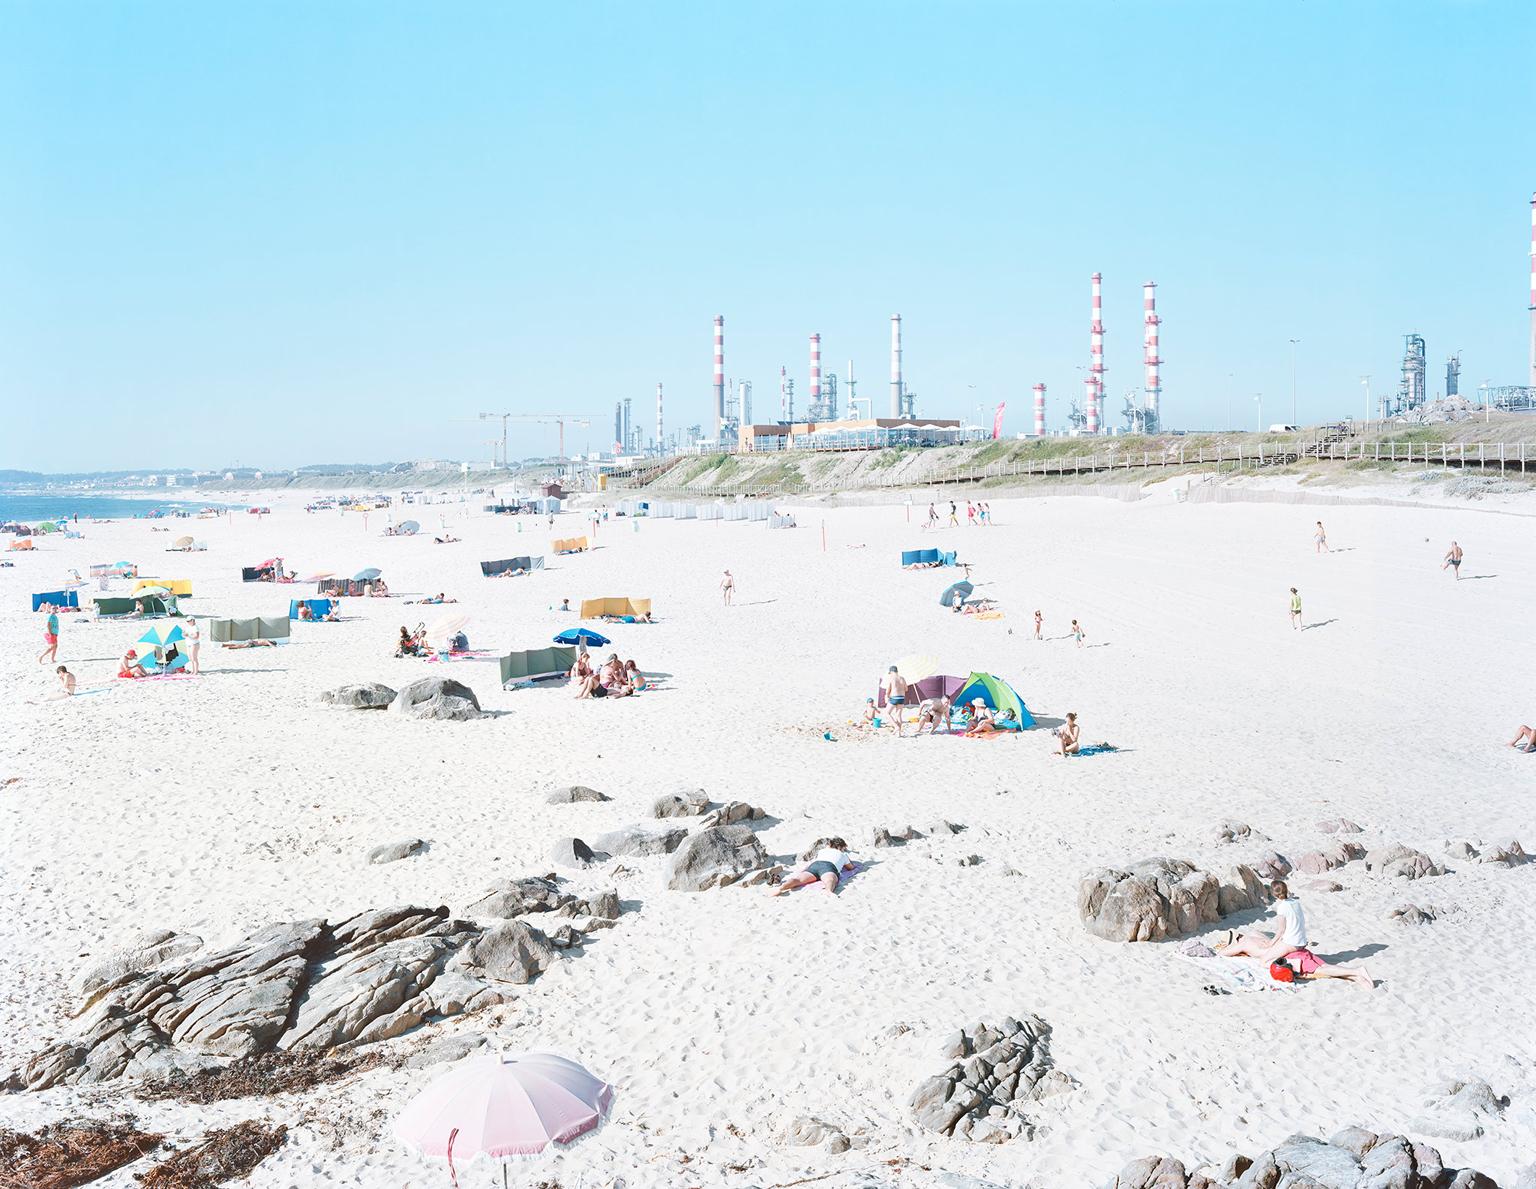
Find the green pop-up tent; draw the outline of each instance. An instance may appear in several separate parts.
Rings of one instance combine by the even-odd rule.
[[[987,706],[999,713],[1011,709],[1022,730],[1035,726],[1035,721],[1019,694],[1005,681],[993,675],[979,672],[972,672],[964,685],[954,698],[952,703],[957,707],[965,705],[980,697]]]

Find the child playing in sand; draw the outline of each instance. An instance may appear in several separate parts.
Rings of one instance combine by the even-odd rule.
[[[1245,935],[1230,931],[1226,941],[1214,947],[1224,958],[1249,957],[1270,964],[1284,961],[1300,979],[1340,978],[1372,990],[1374,982],[1364,968],[1325,964],[1310,948],[1305,915],[1300,902],[1289,896],[1287,885],[1278,879],[1270,885],[1279,926],[1273,935],[1257,932]]]
[[[788,877],[776,888],[770,891],[770,896],[777,896],[787,891],[819,882],[828,893],[835,892],[845,871],[850,871],[857,865],[847,854],[847,843],[839,836],[827,840],[822,848],[818,850],[812,860]]]

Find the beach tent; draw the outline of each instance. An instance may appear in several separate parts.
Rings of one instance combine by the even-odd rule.
[[[179,611],[173,611],[166,601],[156,596],[141,595],[137,597],[96,597],[93,601],[98,617],[116,617],[132,615],[143,604],[144,616],[149,617],[157,617],[169,615],[179,615]]]
[[[945,589],[939,600],[942,606],[949,607],[953,606],[957,599],[962,603],[973,593],[974,587],[970,582],[962,581],[953,584]]]
[[[902,567],[918,565],[933,565],[952,566],[956,564],[957,552],[945,552],[932,548],[903,551],[901,555],[901,563]]]
[[[964,687],[958,691],[954,699],[956,705],[967,704],[979,696],[987,706],[1000,713],[1006,710],[1012,710],[1022,730],[1035,726],[1035,721],[1019,694],[1002,679],[990,674],[972,672]]]
[[[331,611],[334,604],[333,600],[324,598],[291,600],[288,614],[291,621],[301,618],[300,606],[308,606],[312,617],[317,620],[324,619]]]
[[[172,625],[168,627],[152,627],[137,642],[140,646],[137,658],[141,666],[151,673],[170,673],[188,665],[188,657],[177,648],[174,657],[170,655],[174,646],[179,644],[184,638],[181,626]]]
[[[587,537],[583,536],[573,538],[557,539],[552,542],[552,552],[559,554],[586,551],[588,547]]]
[[[212,642],[224,644],[260,640],[288,641],[290,634],[290,619],[286,617],[257,617],[242,619],[226,618],[208,620],[209,637]]]
[[[586,628],[572,628],[561,632],[552,638],[555,644],[585,647],[601,647],[609,644],[610,640],[601,634]]]
[[[484,576],[494,576],[504,573],[520,570],[525,572],[544,568],[544,557],[521,556],[494,561],[482,561],[480,565]]]
[[[58,608],[62,607],[75,608],[79,607],[78,594],[76,590],[35,593],[31,595],[31,611],[37,611],[45,604]]]
[[[585,619],[599,618],[607,616],[640,618],[651,613],[651,599],[609,598],[583,600],[580,609],[580,618]]]
[[[548,647],[539,649],[516,651],[499,658],[502,686],[532,682],[566,675],[576,662],[578,649],[572,647]]]
[[[140,580],[134,588],[132,594],[136,595],[142,590],[159,587],[180,598],[191,597],[192,593],[192,584],[191,579],[145,578]]]

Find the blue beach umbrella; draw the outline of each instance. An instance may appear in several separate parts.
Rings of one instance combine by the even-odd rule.
[[[586,628],[572,628],[561,632],[553,637],[553,641],[558,644],[598,647],[609,645],[610,640],[601,634]]]

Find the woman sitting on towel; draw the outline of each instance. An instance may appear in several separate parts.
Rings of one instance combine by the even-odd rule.
[[[776,888],[769,893],[772,897],[794,889],[819,883],[829,892],[835,892],[846,871],[851,871],[856,865],[847,853],[847,843],[840,836],[826,840],[822,848],[818,850],[811,861],[789,876]]]

